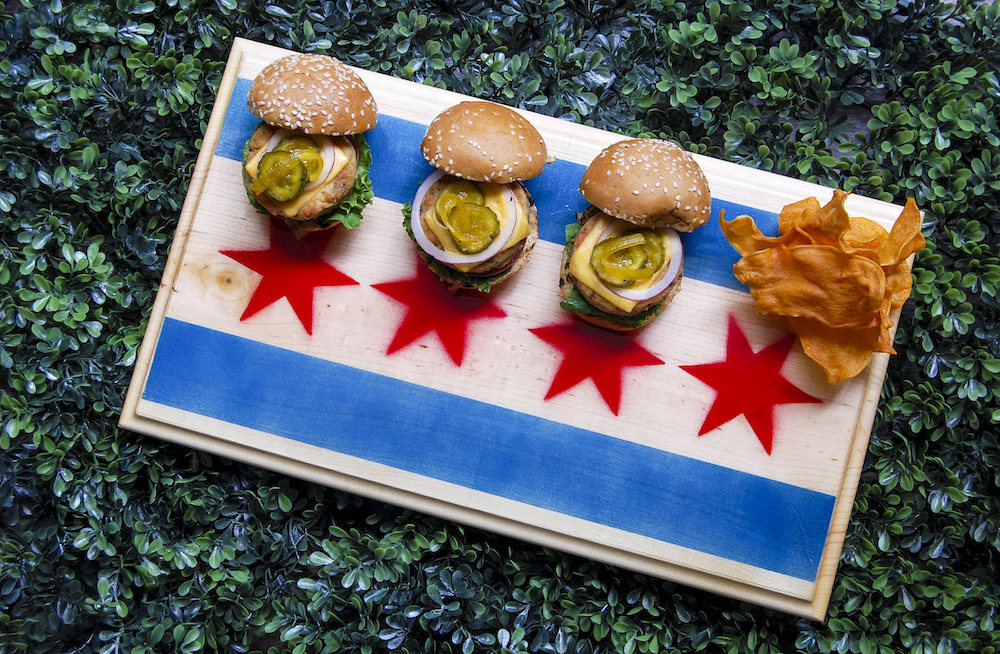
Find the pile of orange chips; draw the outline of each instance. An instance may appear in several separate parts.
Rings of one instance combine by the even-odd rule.
[[[848,194],[838,189],[829,203],[822,207],[814,197],[784,207],[779,215],[779,237],[765,237],[748,215],[726,221],[720,213],[721,228],[727,239],[743,257],[733,266],[737,279],[749,286],[758,312],[782,317],[799,337],[806,354],[822,366],[830,383],[837,383],[858,375],[867,365],[874,351],[893,353],[890,313],[904,303],[911,291],[911,276],[907,259],[926,245],[921,232],[921,215],[914,201],[910,198],[890,232],[869,219],[849,216],[843,206]]]

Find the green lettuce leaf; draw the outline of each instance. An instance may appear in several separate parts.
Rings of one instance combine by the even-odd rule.
[[[243,165],[241,167],[242,177],[247,197],[251,204],[258,213],[269,213],[256,199],[250,191],[252,180],[246,170],[246,164],[248,156],[250,143],[249,137],[244,144],[242,152],[242,160]]]
[[[572,253],[574,241],[582,228],[582,224],[578,222],[569,224],[565,226],[566,244],[565,246],[567,255],[571,255]]]
[[[599,317],[630,328],[638,328],[661,313],[663,305],[659,304],[633,316],[624,316],[605,312],[598,309],[586,301],[574,284],[571,295],[560,303],[560,307],[568,311]]]

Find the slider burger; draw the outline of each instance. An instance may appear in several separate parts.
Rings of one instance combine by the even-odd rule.
[[[580,186],[584,198],[593,205],[579,216],[580,222],[567,226],[567,240],[560,286],[563,308],[596,325],[620,331],[637,329],[655,317],[679,290],[682,273],[682,246],[677,231],[689,232],[705,223],[710,214],[710,198],[707,180],[692,156],[673,143],[651,139],[630,139],[613,144],[599,154],[584,173]]]
[[[363,209],[373,197],[368,171],[371,160],[370,150],[360,133],[373,129],[378,119],[376,104],[365,83],[348,66],[329,56],[294,53],[267,65],[252,83],[247,100],[249,111],[263,121],[255,130],[244,149],[244,181],[252,204],[259,210],[281,218],[294,230],[315,231],[341,224],[350,229],[360,225]]]
[[[468,288],[488,292],[492,286],[506,280],[526,264],[538,236],[536,209],[530,195],[520,182],[538,176],[546,163],[546,146],[538,131],[518,113],[502,105],[480,101],[467,101],[445,110],[432,121],[421,144],[421,151],[426,160],[438,170],[425,180],[418,190],[409,213],[404,209],[404,224],[420,255],[433,271],[453,288]]]

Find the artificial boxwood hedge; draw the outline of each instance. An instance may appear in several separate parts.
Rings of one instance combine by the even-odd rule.
[[[992,1],[798,0],[677,2],[522,0],[396,3],[389,0],[261,1],[8,1],[0,14],[0,619],[0,652],[361,651],[695,652],[990,653],[1000,649],[1000,311],[1000,213],[1000,10]],[[698,152],[901,203],[912,195],[926,213],[927,248],[916,257],[914,294],[905,309],[826,623],[803,620],[358,498],[120,430],[117,416],[231,41],[235,35],[340,57],[352,64],[628,134],[671,138]]]

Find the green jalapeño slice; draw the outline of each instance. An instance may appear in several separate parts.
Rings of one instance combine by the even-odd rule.
[[[445,224],[460,252],[464,254],[476,254],[486,249],[498,235],[500,230],[500,222],[494,211],[484,205],[471,202],[463,202],[452,208],[445,220]]]
[[[303,134],[282,139],[274,149],[289,152],[306,166],[310,182],[315,181],[323,168],[323,161],[319,148],[313,139]]]
[[[631,286],[637,282],[651,279],[664,264],[664,251],[661,237],[652,230],[631,231],[617,237],[602,241],[595,246],[591,256],[591,265],[599,278],[605,283],[615,287],[622,288]]]
[[[259,194],[264,193],[275,201],[280,202],[291,200],[299,196],[309,180],[309,173],[305,164],[300,161],[288,151],[274,150],[262,156],[258,166],[257,178],[251,188],[254,193]]]
[[[462,180],[457,180],[446,185],[435,202],[435,213],[437,221],[443,226],[447,227],[447,220],[452,210],[460,204],[467,202],[480,205],[484,205],[484,197],[480,190],[471,182]]]

